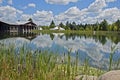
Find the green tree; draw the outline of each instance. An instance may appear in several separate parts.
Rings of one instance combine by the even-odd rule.
[[[72,22],[71,26],[69,27],[73,30],[77,30],[77,26],[75,22]]]
[[[118,29],[118,28],[115,24],[114,22],[111,26],[112,31],[117,31]]]
[[[115,24],[117,27],[117,31],[119,31],[120,29],[120,20],[117,20],[115,23]]]
[[[100,30],[107,31],[108,26],[108,22],[104,19],[100,24]]]
[[[79,30],[83,31],[84,29],[84,25],[82,23],[78,25]]]
[[[116,31],[118,30],[117,26],[113,26],[113,30]]]
[[[33,22],[32,18],[29,18],[28,21]]]
[[[49,26],[41,26],[43,30],[49,30]]]
[[[53,20],[52,21],[50,24],[50,28],[54,28],[55,26],[55,24]]]
[[[94,30],[97,31],[99,30],[99,22],[97,21],[94,25]]]
[[[70,24],[68,20],[66,23],[65,30],[70,30]]]
[[[114,26],[110,25],[108,27],[108,31],[113,31],[112,28]]]
[[[64,28],[64,24],[62,22],[58,25],[63,28]]]

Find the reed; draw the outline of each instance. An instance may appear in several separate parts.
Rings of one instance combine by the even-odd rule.
[[[28,50],[26,50],[24,46],[21,48],[16,52],[14,48],[14,47],[7,48],[3,46],[4,47],[0,47],[1,51],[0,49],[0,80],[74,80],[77,75],[97,75],[98,71],[98,69],[90,67],[89,64],[89,59],[86,59],[83,66],[81,66],[80,67],[78,58],[79,60],[78,52],[76,52],[76,58],[73,65],[73,62],[71,58],[71,49],[68,53],[64,53],[64,56],[61,56],[48,51],[41,51],[37,50],[33,52],[34,51]],[[101,74],[105,71],[100,70],[99,74]],[[62,61],[60,57],[64,57],[64,59]],[[66,57],[67,55],[67,59],[65,59]]]
[[[109,71],[113,69],[111,68],[115,68],[113,66],[113,58],[116,50],[117,50],[116,46],[111,46],[111,52],[109,58]],[[118,68],[119,65],[119,61],[118,59],[117,66]]]

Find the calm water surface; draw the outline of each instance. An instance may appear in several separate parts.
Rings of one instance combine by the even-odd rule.
[[[55,53],[59,53],[59,54],[63,55],[63,53],[67,53],[71,48],[71,55],[74,60],[76,52],[80,53],[79,54],[79,59],[80,63],[83,63],[86,58],[89,58],[90,65],[97,67],[106,68],[108,67],[109,61],[109,55],[111,51],[111,46],[116,46],[117,49],[115,51],[114,58],[113,58],[115,63],[116,62],[120,59],[120,36],[111,36],[93,35],[87,35],[69,34],[60,33],[44,34],[36,34],[30,33],[32,34],[24,34],[20,35],[16,34],[7,34],[9,35],[0,34],[0,46],[4,45],[3,44],[8,48],[12,45],[14,45],[16,48],[17,50],[19,47],[23,47],[24,44],[26,48],[26,50],[29,49],[33,51],[33,52],[37,50],[47,50],[51,51]]]

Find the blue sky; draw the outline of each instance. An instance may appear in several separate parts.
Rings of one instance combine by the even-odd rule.
[[[22,21],[20,22],[24,22],[26,21],[30,18],[32,18],[36,24],[41,25],[49,25],[52,19],[53,20],[54,20],[57,26],[60,22],[66,23],[64,22],[68,21],[70,22],[74,21],[79,24],[80,23],[94,23],[97,21],[101,22],[104,18],[105,19],[110,23],[114,22],[118,19],[120,19],[120,0],[0,0],[0,20],[3,21],[11,23],[17,23],[18,20]],[[7,16],[9,17],[6,17]]]
[[[54,14],[55,15],[65,11],[71,7],[73,6],[77,6],[79,9],[83,9],[84,8],[89,6],[87,5],[89,5],[95,0],[86,0],[87,2],[87,3],[83,0],[79,0],[78,2],[72,3],[72,2],[66,5],[62,4],[64,5],[60,4],[50,4],[45,2],[47,1],[43,0],[31,0],[29,1],[25,0],[27,1],[23,0],[18,0],[20,1],[14,0],[14,4],[15,2],[14,6],[20,9],[23,7],[21,6],[24,6],[30,3],[33,3],[37,6],[36,7],[31,9],[32,8],[28,8],[27,11],[25,8],[24,12],[29,14],[30,12],[30,14],[35,12],[37,10],[41,10],[52,11]]]

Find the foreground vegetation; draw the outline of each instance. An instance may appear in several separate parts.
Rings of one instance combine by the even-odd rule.
[[[89,75],[98,76],[104,73],[102,70],[90,67],[89,64],[88,59],[85,60],[83,65],[81,66],[79,65],[78,54],[77,52],[76,55],[76,59],[73,61],[71,61],[70,51],[62,56],[46,51],[40,52],[42,51],[35,51],[35,52],[28,50],[27,52],[24,48],[24,47],[20,49],[21,50],[16,52],[13,47],[7,49],[3,47],[0,47],[0,66],[0,80],[74,80],[77,75]],[[62,57],[64,57],[67,56],[67,58],[63,58],[62,60]]]

